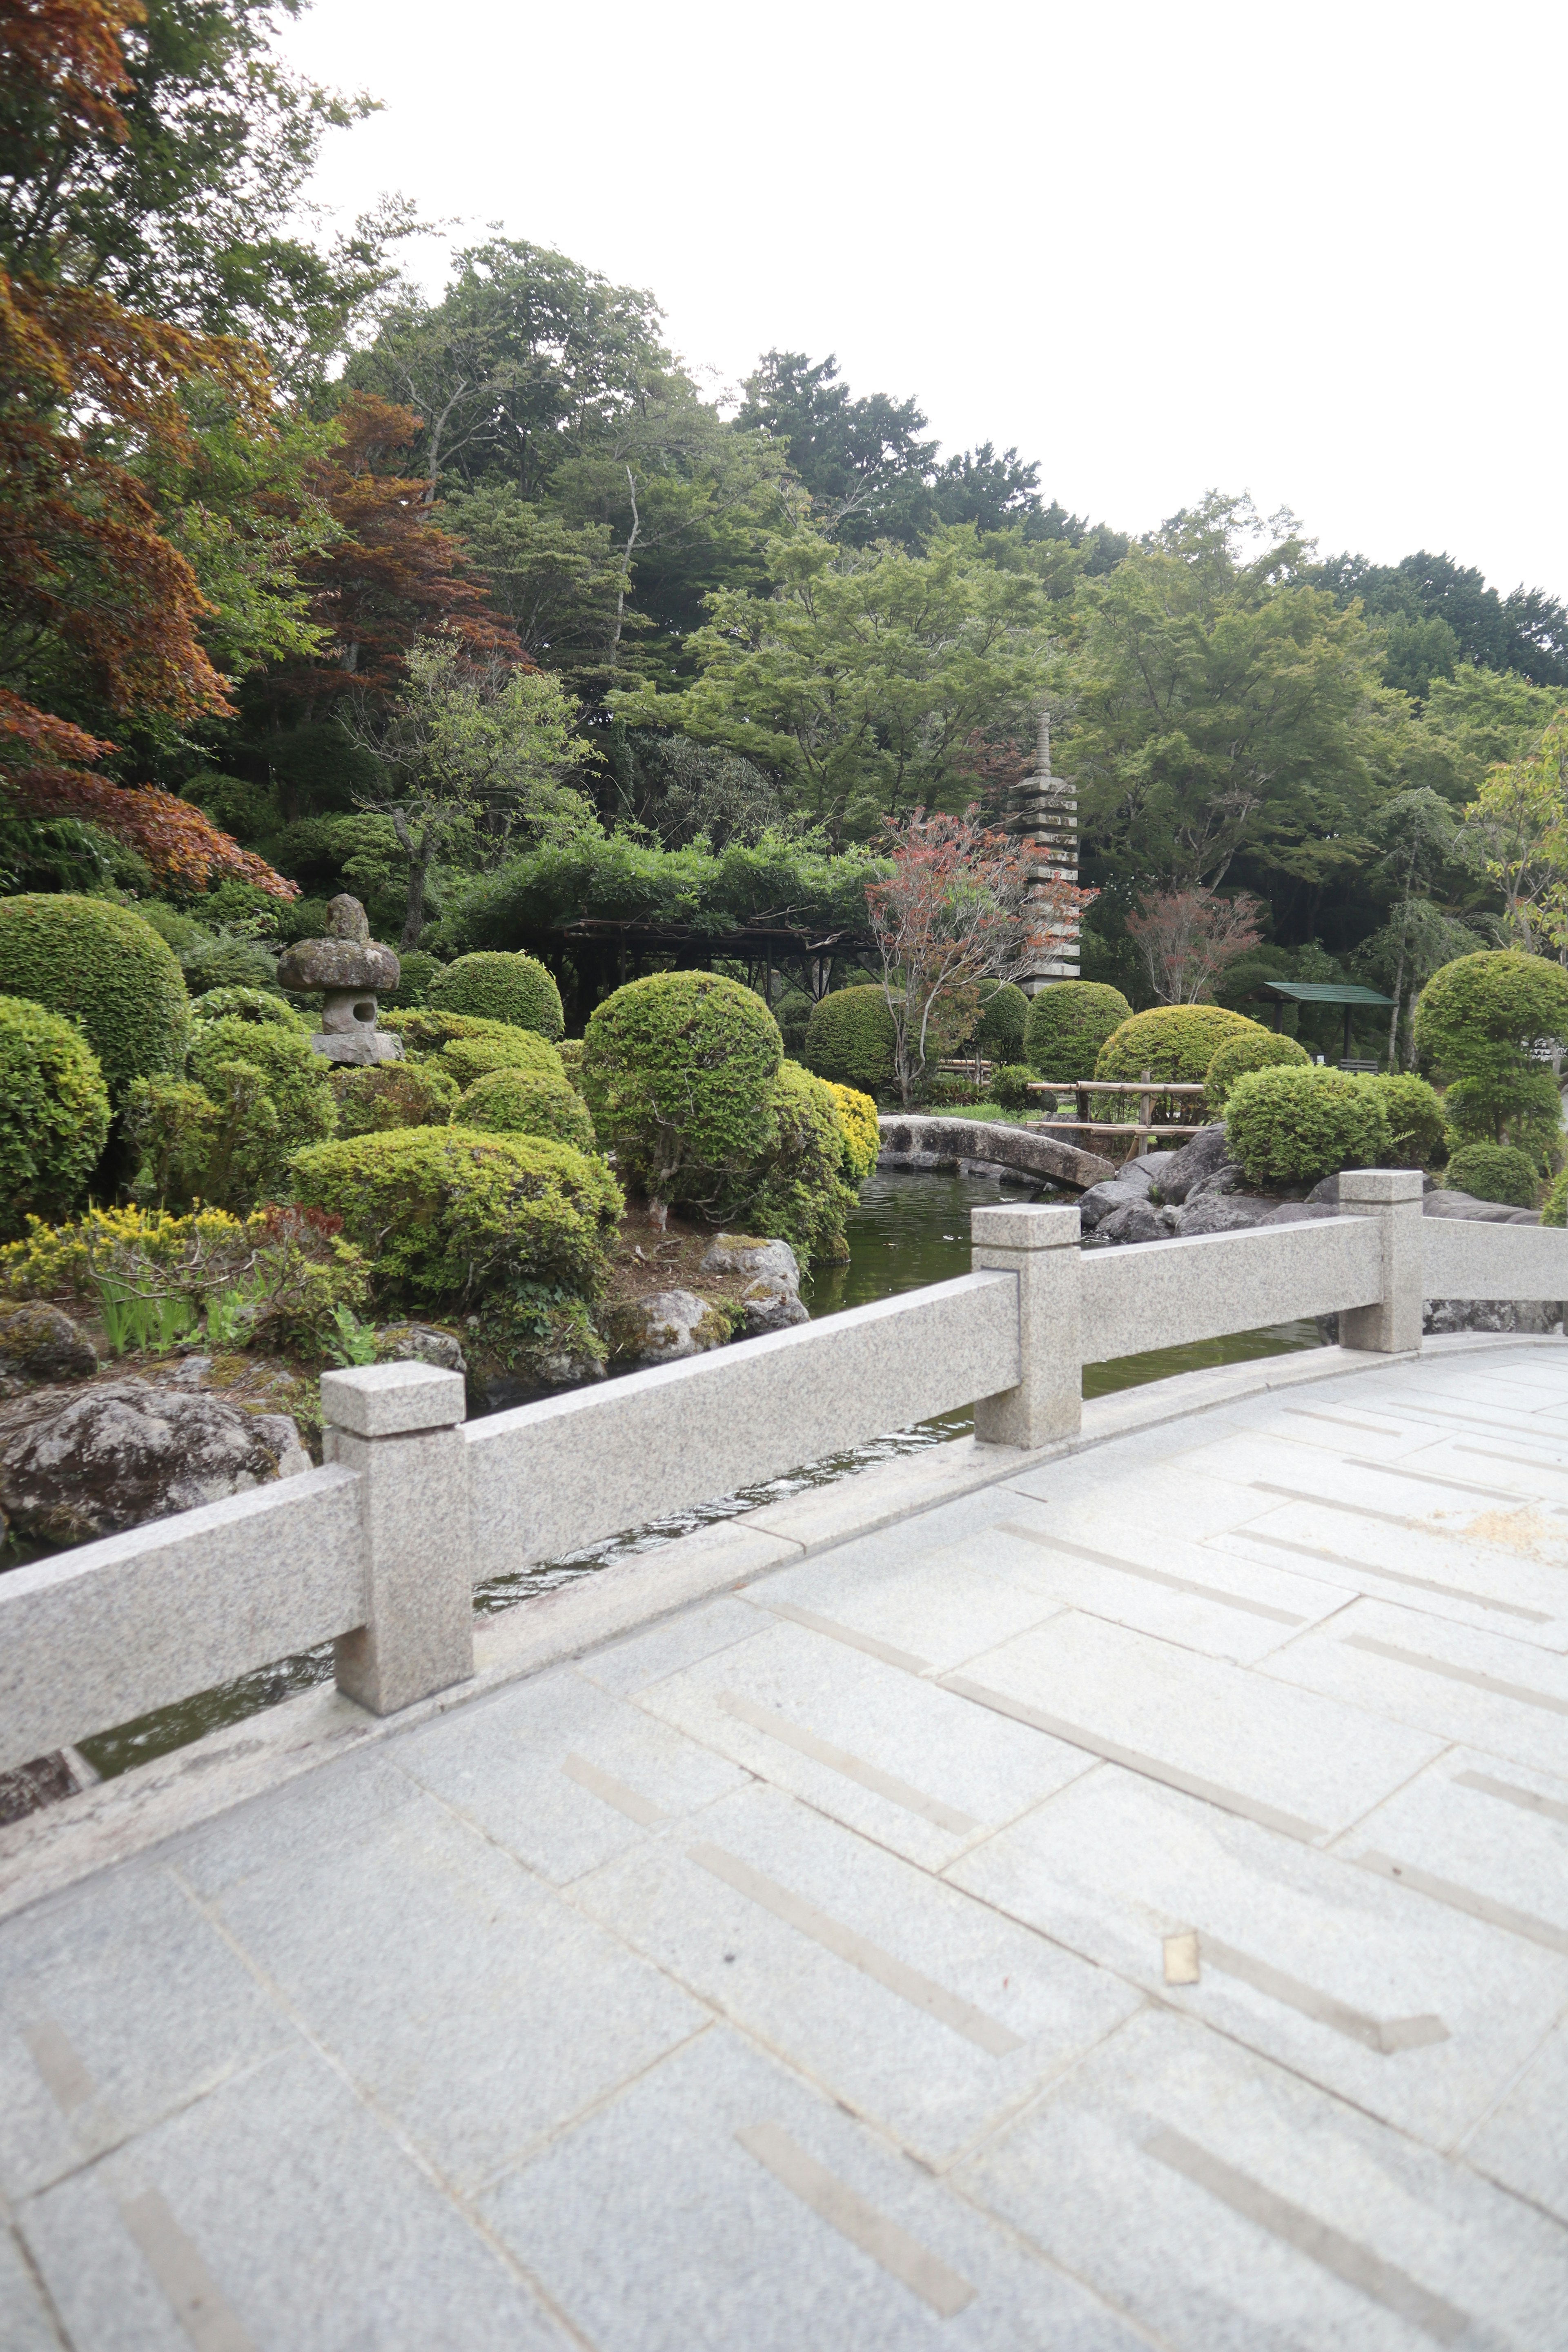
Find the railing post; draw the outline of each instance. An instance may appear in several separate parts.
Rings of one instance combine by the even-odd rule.
[[[1081,1425],[1081,1355],[1079,1300],[1079,1214],[1077,1207],[1041,1206],[981,1208],[972,1213],[972,1266],[976,1270],[1007,1270],[1017,1276],[1022,1377],[1018,1387],[976,1401],[975,1434],[981,1442],[1032,1449],[1077,1433]]]
[[[474,1670],[466,1443],[459,1429],[466,1412],[462,1376],[415,1360],[328,1372],[321,1377],[324,1460],[358,1472],[362,1481],[361,1518],[364,1549],[365,1620],[335,1642],[338,1688],[376,1715],[386,1715],[471,1675]]]
[[[1373,1305],[1341,1313],[1340,1345],[1380,1353],[1418,1351],[1422,1341],[1423,1308],[1422,1244],[1424,1178],[1419,1171],[1376,1169],[1342,1171],[1337,1185],[1341,1211],[1376,1219],[1381,1233],[1381,1299]]]

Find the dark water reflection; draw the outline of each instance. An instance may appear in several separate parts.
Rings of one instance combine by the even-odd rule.
[[[825,1317],[969,1272],[971,1210],[1030,1197],[991,1180],[954,1175],[889,1173],[873,1175],[849,1221],[849,1261],[810,1277],[802,1293],[814,1318]],[[973,1428],[973,1412],[966,1408],[889,1434],[728,1496],[681,1511],[563,1559],[486,1580],[475,1591],[476,1610],[488,1614],[589,1575],[611,1562],[652,1551],[689,1532],[820,1485],[873,1463],[939,1444]],[[91,1762],[108,1778],[331,1677],[331,1645],[326,1644],[79,1745]],[[1085,1367],[1084,1395],[1094,1397],[1184,1371],[1315,1347],[1321,1342],[1315,1322],[1303,1321]]]

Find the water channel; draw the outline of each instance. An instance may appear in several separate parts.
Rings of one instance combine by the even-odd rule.
[[[927,1173],[878,1172],[869,1180],[849,1221],[849,1260],[810,1277],[802,1293],[815,1318],[968,1273],[970,1265],[969,1216],[973,1208],[1019,1200],[1020,1193],[987,1178]],[[918,1451],[962,1434],[973,1424],[966,1409],[895,1433],[719,1500],[677,1513],[555,1561],[534,1565],[487,1580],[476,1588],[475,1609],[488,1614],[589,1575],[614,1561],[658,1549],[686,1533],[898,1454]],[[333,1652],[330,1643],[79,1744],[90,1764],[107,1779],[331,1678]],[[1315,1321],[1307,1320],[1085,1367],[1084,1395],[1093,1397],[1184,1371],[1318,1346],[1321,1339]]]

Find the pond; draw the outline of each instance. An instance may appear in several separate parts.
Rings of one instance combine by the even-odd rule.
[[[1019,1201],[1020,1191],[979,1177],[890,1171],[872,1175],[849,1222],[849,1260],[807,1280],[802,1296],[816,1318],[965,1274],[970,1270],[969,1216],[973,1208]],[[487,1614],[587,1576],[614,1561],[652,1551],[687,1533],[882,1460],[948,1441],[973,1427],[973,1413],[966,1409],[894,1433],[739,1493],[684,1510],[564,1558],[487,1580],[476,1588],[475,1609]],[[108,1778],[331,1678],[332,1654],[330,1643],[79,1744],[84,1756]],[[1184,1371],[1318,1346],[1321,1335],[1310,1319],[1084,1368],[1084,1394],[1090,1398]]]

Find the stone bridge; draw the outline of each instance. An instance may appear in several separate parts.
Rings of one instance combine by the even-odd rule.
[[[1568,1345],[1547,1338],[1421,1338],[1421,1296],[1563,1297],[1568,1235],[1425,1219],[1413,1171],[1342,1178],[1339,1216],[1319,1223],[1080,1255],[1073,1207],[979,1210],[972,1275],[468,1426],[457,1376],[417,1364],[327,1374],[325,1467],[0,1576],[0,1766],[335,1635],[339,1686],[310,1691],[0,1831],[0,2344],[9,2352],[1563,2352],[1568,2331]],[[973,1399],[977,1432],[763,1504],[489,1617],[470,1614],[472,1578],[581,1542]],[[1079,1365],[1331,1308],[1345,1341],[1079,1400]]]
[[[1033,1129],[998,1122],[914,1115],[882,1115],[879,1120],[881,1140],[879,1165],[889,1169],[935,1170],[967,1161],[1013,1172],[1038,1181],[1081,1191],[1116,1175],[1118,1163]]]

